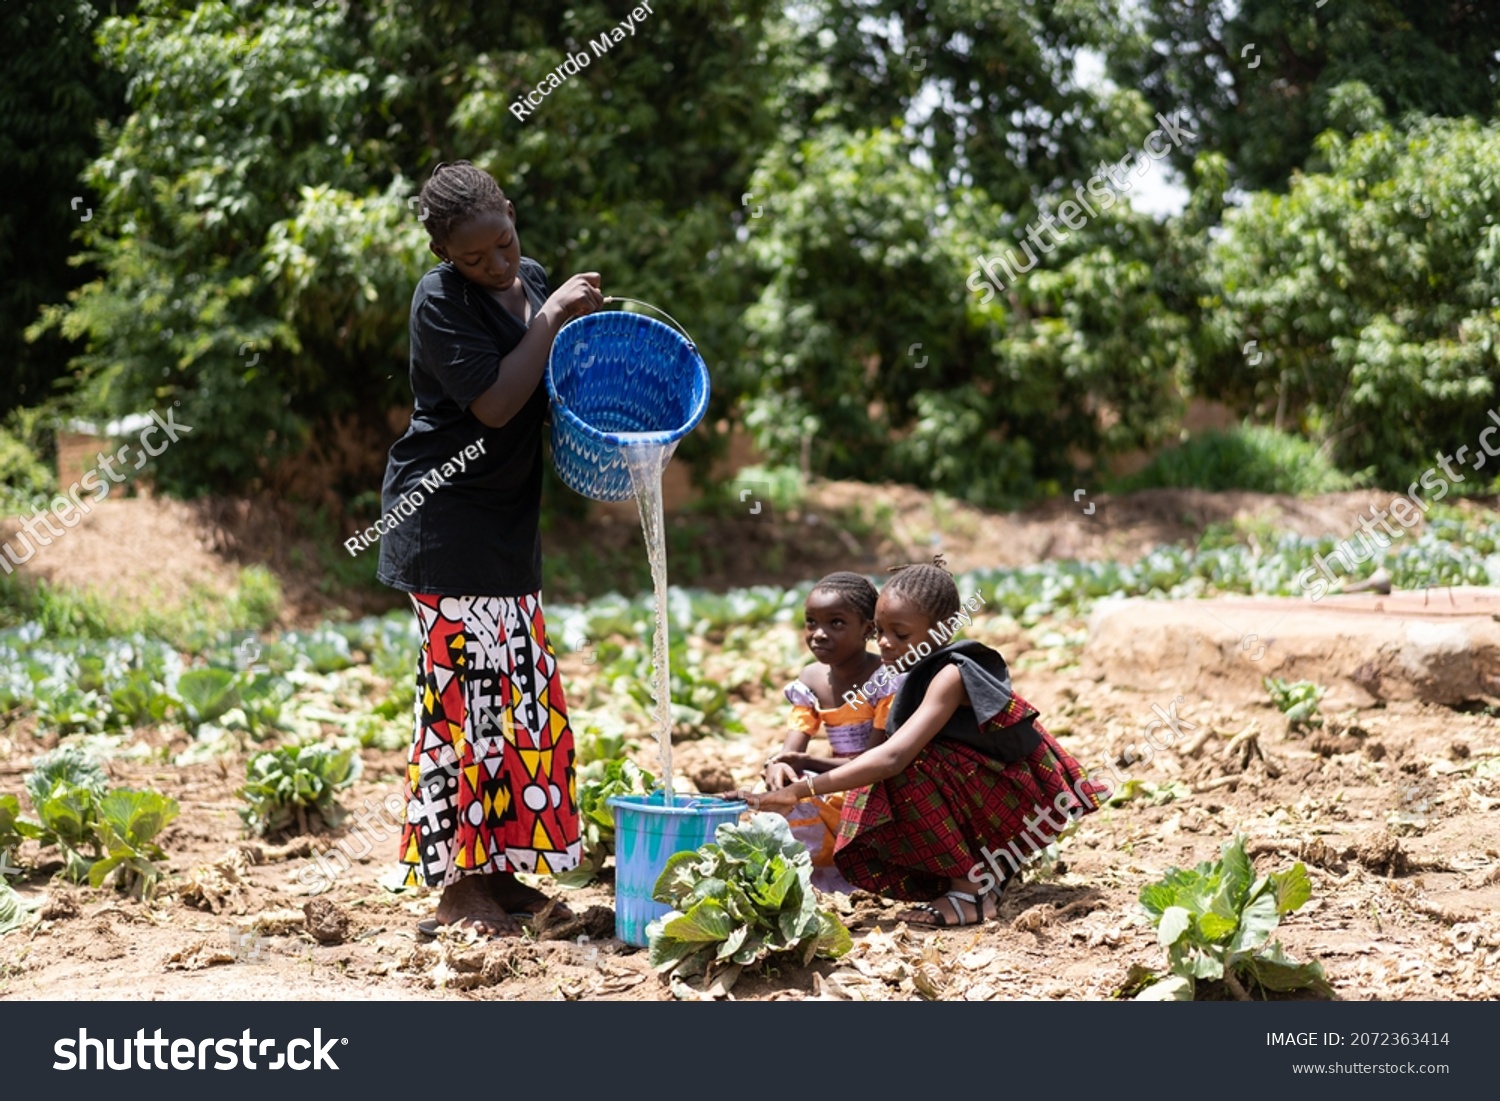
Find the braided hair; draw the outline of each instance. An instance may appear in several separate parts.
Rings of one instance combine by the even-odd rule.
[[[890,567],[888,572],[893,575],[882,590],[910,601],[933,623],[943,623],[959,613],[961,602],[956,584],[947,569],[942,555],[935,555],[932,563],[917,563]]]
[[[835,594],[847,602],[866,621],[873,621],[878,597],[876,589],[865,577],[851,571],[838,571],[825,576],[816,582],[809,594],[820,591]]]
[[[454,228],[475,215],[487,211],[506,212],[506,197],[493,177],[467,160],[439,163],[420,191],[420,205],[425,212],[424,221],[433,245],[444,246]]]

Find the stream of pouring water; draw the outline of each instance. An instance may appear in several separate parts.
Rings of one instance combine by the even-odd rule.
[[[662,444],[638,438],[646,434],[618,433],[631,476],[643,528],[655,593],[655,628],[653,640],[653,695],[655,703],[660,774],[665,806],[675,806],[672,767],[669,649],[666,612],[667,576],[662,496],[662,474],[676,447],[676,442]]]

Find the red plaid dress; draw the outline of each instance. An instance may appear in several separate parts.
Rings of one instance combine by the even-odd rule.
[[[876,893],[906,900],[934,900],[949,889],[949,880],[968,878],[976,864],[985,871],[993,870],[981,849],[1006,850],[1025,858],[1049,843],[1066,825],[1066,812],[1076,816],[1096,810],[1107,787],[1088,780],[1082,767],[1036,722],[1042,742],[1027,758],[1011,763],[1001,762],[959,742],[934,737],[900,775],[848,792],[843,809],[834,859],[839,871],[853,884]],[[1003,726],[1034,710],[1017,696],[1012,707],[992,722]]]

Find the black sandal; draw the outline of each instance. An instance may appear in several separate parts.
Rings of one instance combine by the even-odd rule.
[[[992,888],[986,891],[969,894],[958,891],[948,891],[942,897],[948,900],[952,913],[952,920],[931,903],[926,902],[914,904],[911,910],[932,915],[936,920],[929,922],[914,922],[914,924],[936,928],[956,928],[982,924],[995,918],[999,911],[998,892]],[[971,921],[963,920],[963,912],[960,908],[960,902],[974,906],[976,917]],[[984,904],[995,898],[995,910],[986,915]]]

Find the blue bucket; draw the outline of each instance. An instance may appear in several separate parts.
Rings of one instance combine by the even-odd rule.
[[[551,441],[554,466],[565,484],[580,494],[598,501],[624,501],[635,495],[622,447],[621,433],[629,433],[642,443],[675,444],[698,424],[706,411],[710,389],[707,369],[693,342],[661,321],[624,311],[603,311],[577,318],[563,327],[555,339],[547,362],[546,381],[552,405]]]
[[[607,799],[615,817],[616,907],[616,935],[626,943],[640,947],[648,946],[646,928],[650,921],[668,912],[670,907],[652,900],[653,888],[670,858],[678,852],[693,851],[713,839],[716,828],[723,823],[734,823],[748,807],[744,802],[697,796],[676,796],[673,806],[666,806],[663,791],[645,795],[614,796]]]

